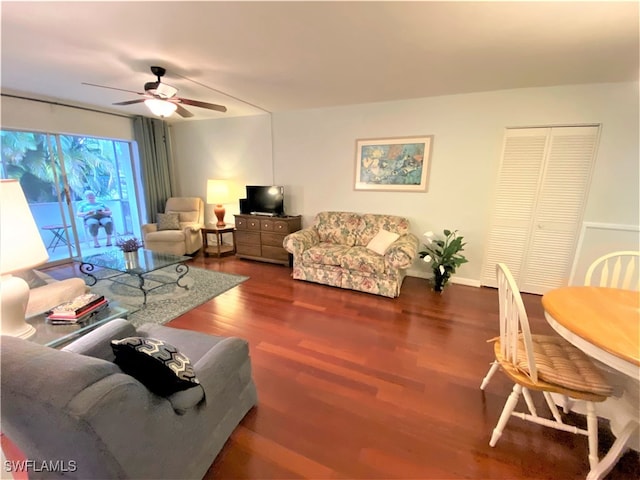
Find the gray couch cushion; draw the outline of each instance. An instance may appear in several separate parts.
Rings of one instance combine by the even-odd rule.
[[[2,403],[14,401],[22,402],[27,398],[47,398],[57,406],[62,407],[81,391],[107,376],[120,373],[120,369],[114,364],[110,362],[69,352],[63,352],[17,338],[8,336],[2,336],[1,354],[2,358],[2,376],[21,376],[23,372],[33,372],[25,380],[19,394],[22,398],[11,398],[7,396],[15,392],[3,391]],[[54,393],[43,390],[42,384],[48,384],[50,378],[54,378],[59,382],[60,390]]]
[[[161,325],[146,323],[137,328],[137,335],[152,338],[158,338],[173,345],[179,345],[182,353],[188,357],[193,365],[194,365],[218,343],[226,338],[188,330],[169,327]]]

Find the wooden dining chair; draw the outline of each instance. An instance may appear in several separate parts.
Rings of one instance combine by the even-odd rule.
[[[627,290],[639,290],[640,274],[638,268],[640,253],[639,251],[617,251],[602,256],[594,261],[589,267],[585,276],[585,285],[615,288],[619,288]]]
[[[495,446],[511,416],[515,416],[527,421],[564,431],[588,436],[588,456],[591,470],[599,464],[598,449],[598,427],[594,403],[606,400],[612,393],[612,388],[587,355],[559,336],[535,335],[531,333],[529,324],[522,298],[514,279],[507,266],[499,263],[496,268],[499,294],[499,312],[500,334],[494,345],[495,358],[502,371],[514,382],[514,386],[506,401],[489,443],[491,447]],[[550,393],[555,393],[586,402],[587,430],[564,422]],[[554,419],[539,416],[531,397],[530,391],[541,391]],[[524,398],[529,413],[515,411],[521,393]]]

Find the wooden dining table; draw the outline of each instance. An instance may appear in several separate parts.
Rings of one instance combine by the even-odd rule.
[[[597,415],[609,419],[611,430],[616,439],[609,451],[589,473],[588,480],[603,478],[629,447],[640,452],[640,292],[613,288],[585,286],[569,286],[552,290],[543,295],[542,302],[548,323],[561,336],[601,364],[609,379],[617,388],[617,394],[597,406]]]

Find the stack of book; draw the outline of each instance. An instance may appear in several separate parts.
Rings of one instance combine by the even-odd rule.
[[[46,312],[46,319],[48,323],[55,324],[69,324],[80,323],[85,321],[93,315],[107,306],[109,302],[101,295],[88,293],[79,296],[72,300],[59,305]]]

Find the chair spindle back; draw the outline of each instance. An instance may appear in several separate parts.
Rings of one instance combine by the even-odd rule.
[[[500,326],[500,339],[502,354],[505,360],[517,367],[518,361],[518,352],[521,348],[519,340],[523,343],[528,365],[529,376],[533,382],[537,382],[538,378],[537,369],[533,353],[533,346],[528,318],[520,292],[510,271],[506,265],[499,262],[496,266],[496,275],[498,283]]]
[[[639,290],[640,275],[638,268],[638,261],[640,257],[640,252],[636,251],[619,251],[607,254],[595,260],[588,269],[585,278],[585,286],[593,286],[619,288],[629,290]]]

